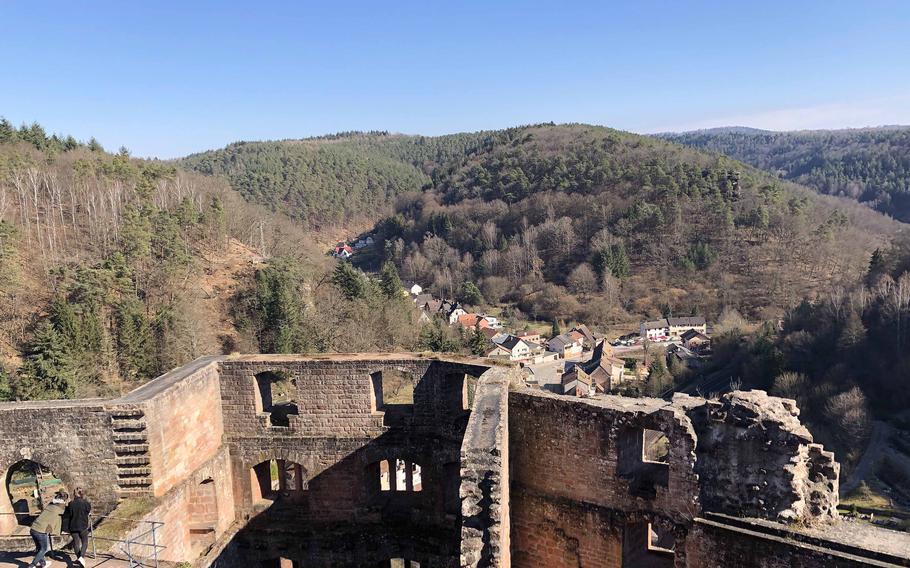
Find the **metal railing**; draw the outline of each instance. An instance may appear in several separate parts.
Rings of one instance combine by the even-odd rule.
[[[157,532],[164,524],[164,522],[139,520],[108,516],[89,516],[88,539],[91,546],[91,558],[98,558],[97,541],[102,541],[119,544],[119,549],[126,557],[130,568],[140,568],[147,566],[159,567],[159,551],[166,549],[164,545],[159,544]],[[94,530],[103,520],[117,520],[139,525],[148,525],[148,529],[124,539],[109,538],[95,535]],[[7,515],[31,517],[38,517],[33,513],[0,513],[0,515]],[[55,536],[49,535],[50,551],[55,551],[53,541]]]

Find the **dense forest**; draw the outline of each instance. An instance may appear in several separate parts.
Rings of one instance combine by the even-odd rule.
[[[793,184],[779,180],[734,160],[650,138],[599,127],[542,125],[498,131],[475,151],[434,169],[432,186],[398,197],[395,213],[377,224],[386,257],[396,262],[403,276],[429,286],[440,296],[458,296],[477,288],[487,303],[512,305],[513,313],[536,319],[573,318],[597,325],[660,314],[715,314],[731,306],[760,318],[777,317],[787,307],[863,273],[869,254],[897,228],[895,223],[847,201],[824,198]]]
[[[725,154],[789,180],[805,185],[825,194],[849,197],[905,222],[910,221],[910,127],[885,127],[881,128],[820,131],[775,132],[741,128],[723,128],[663,135],[666,139],[703,149]]]
[[[180,166],[202,173],[224,176],[246,198],[272,210],[283,212],[311,228],[317,228],[355,218],[374,220],[377,213],[388,209],[398,194],[417,190],[431,183],[431,175],[437,166],[468,155],[489,142],[493,134],[486,132],[435,137],[391,135],[385,132],[360,133],[352,132],[309,139],[266,142],[239,142],[222,149],[189,156],[179,161]]]

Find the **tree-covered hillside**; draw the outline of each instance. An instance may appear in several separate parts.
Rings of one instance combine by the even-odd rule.
[[[197,356],[236,351],[249,352],[410,350],[460,345],[420,343],[416,308],[389,284],[377,283],[345,263],[339,264],[312,245],[315,235],[302,229],[299,223],[246,201],[222,179],[181,170],[172,164],[131,158],[127,150],[107,154],[97,142],[81,143],[68,136],[50,136],[37,124],[15,128],[0,118],[0,400],[117,395]],[[399,280],[389,264],[388,281]],[[339,271],[347,278],[332,278]]]
[[[398,194],[418,190],[432,181],[430,175],[438,165],[469,155],[489,140],[491,133],[460,134],[438,137],[392,135],[383,132],[363,133],[354,132],[309,139],[266,142],[239,142],[222,149],[190,156],[179,161],[181,166],[206,174],[226,176],[233,188],[249,200],[302,221],[310,227],[318,227],[352,218],[375,219],[377,213],[387,210]]]
[[[778,175],[783,178],[814,188],[821,193],[849,197],[905,222],[910,221],[910,127],[886,127],[882,128],[824,131],[775,132],[748,129],[724,128],[663,135],[666,139],[707,150],[722,153]]]
[[[478,151],[435,168],[432,187],[399,198],[396,214],[378,224],[389,257],[397,262],[404,277],[429,285],[441,296],[460,295],[467,284],[477,285],[488,303],[507,302],[533,318],[576,318],[596,324],[638,317],[645,313],[715,313],[730,305],[757,315],[771,314],[865,269],[872,250],[895,228],[893,223],[864,208],[848,202],[829,199],[730,159],[655,139],[599,127],[543,125],[498,131]]]

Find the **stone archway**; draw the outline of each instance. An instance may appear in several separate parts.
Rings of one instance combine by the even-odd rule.
[[[4,492],[0,501],[0,525],[0,534],[10,535],[27,532],[27,528],[34,520],[57,491],[67,490],[66,483],[47,466],[40,462],[29,459],[23,459],[11,465],[6,471],[3,478]]]

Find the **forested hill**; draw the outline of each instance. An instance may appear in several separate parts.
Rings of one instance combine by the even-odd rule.
[[[322,236],[305,230],[300,223],[245,200],[222,179],[183,170],[170,163],[132,158],[125,148],[112,155],[94,141],[80,142],[70,136],[50,135],[37,123],[16,128],[0,117],[0,400],[112,396],[131,390],[151,378],[202,355],[236,352],[392,351],[460,348],[452,342],[420,342],[417,308],[401,296],[400,280],[388,264],[381,285],[344,263],[335,263],[317,243]],[[408,151],[390,145],[389,156]],[[441,150],[423,149],[428,160]]]
[[[910,127],[884,127],[880,128],[818,131],[776,132],[737,128],[724,128],[660,135],[666,139],[703,149],[725,154],[787,179],[810,187],[822,193],[849,197],[905,222],[910,222]]]
[[[828,198],[766,174],[735,160],[660,140],[599,127],[542,125],[497,132],[478,151],[435,169],[432,187],[398,199],[397,214],[377,225],[388,254],[398,263],[403,276],[432,287],[439,295],[473,295],[475,284],[489,303],[507,302],[533,318],[576,318],[595,324],[640,317],[648,313],[715,313],[725,306],[742,308],[757,316],[768,315],[866,270],[871,252],[895,230],[896,223],[852,202]]]
[[[495,133],[483,132],[433,137],[395,135],[382,132],[352,132],[309,139],[262,142],[239,142],[222,149],[191,155],[179,161],[180,166],[205,174],[225,176],[233,188],[249,200],[293,217],[314,228],[352,218],[366,218],[372,220],[391,205],[398,194],[418,190],[432,182],[431,175],[439,165],[470,155],[490,142]]]
[[[0,400],[13,399],[102,396],[120,393],[195,357],[237,348],[241,338],[230,317],[232,293],[253,285],[253,273],[266,255],[292,251],[302,255],[308,240],[292,223],[246,202],[221,180],[183,171],[170,164],[131,158],[125,148],[115,154],[105,152],[97,142],[81,143],[69,136],[48,135],[38,123],[15,128],[0,118]]]

